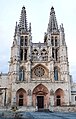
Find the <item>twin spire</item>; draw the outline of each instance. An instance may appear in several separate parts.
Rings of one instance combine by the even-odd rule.
[[[55,13],[54,8],[52,7],[50,12],[50,16],[47,30],[48,33],[57,32],[58,32],[58,26]],[[25,30],[23,31],[28,32],[27,22],[26,11],[25,7],[23,5],[21,12],[20,21],[18,26],[16,22],[15,33],[15,35],[18,29],[16,28],[19,28],[19,30]],[[29,33],[31,30],[31,26],[30,25],[32,24],[29,24]]]

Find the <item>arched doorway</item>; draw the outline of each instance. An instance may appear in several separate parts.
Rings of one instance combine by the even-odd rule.
[[[19,106],[23,106],[23,94],[19,94]]]
[[[49,106],[49,91],[48,90],[44,85],[40,84],[34,88],[33,93],[33,106],[37,107],[36,106],[38,107],[38,109],[48,108]]]
[[[63,90],[59,88],[59,90],[58,88],[55,92],[55,106],[62,106],[64,103],[64,91]]]
[[[27,103],[26,92],[24,89],[20,88],[16,93],[16,102],[18,106],[26,106]]]

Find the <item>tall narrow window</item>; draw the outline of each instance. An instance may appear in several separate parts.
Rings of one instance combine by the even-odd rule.
[[[57,37],[55,37],[55,46],[57,46]]]
[[[27,46],[27,41],[28,37],[26,35],[25,37],[25,46]]]
[[[54,48],[52,48],[52,56],[54,59]]]
[[[57,57],[58,52],[57,54],[58,50],[56,48],[55,52],[56,62],[57,60],[58,55]]]
[[[20,49],[20,60],[23,60],[23,49]]]
[[[27,60],[27,50],[25,48],[24,55],[24,60]]]
[[[23,46],[23,40],[24,42],[23,36],[21,36],[20,41],[20,45]]]
[[[53,47],[54,45],[54,39],[52,35],[51,39],[51,43]]]
[[[58,68],[56,67],[54,67],[54,80],[57,81],[58,79]]]

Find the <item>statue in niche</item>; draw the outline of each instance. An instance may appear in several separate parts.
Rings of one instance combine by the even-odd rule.
[[[30,97],[31,95],[31,90],[29,88],[27,92]]]
[[[24,79],[24,70],[22,68],[19,73],[19,81],[23,81]]]
[[[50,95],[54,95],[54,92],[51,88],[50,93]]]
[[[54,80],[57,81],[58,79],[58,71],[57,67],[54,67]]]

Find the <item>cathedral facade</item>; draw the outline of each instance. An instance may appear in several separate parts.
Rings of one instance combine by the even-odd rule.
[[[76,87],[71,80],[71,76],[69,72],[69,65],[68,58],[67,47],[65,39],[65,36],[63,24],[62,23],[58,29],[58,26],[57,21],[54,9],[53,7],[51,8],[48,26],[47,27],[47,31],[44,35],[44,42],[42,43],[33,43],[32,40],[31,27],[31,23],[29,23],[29,29],[27,26],[26,12],[25,7],[22,7],[20,20],[19,24],[16,23],[14,36],[13,43],[11,49],[11,53],[9,65],[9,72],[6,74],[0,74],[0,106],[7,106],[5,105],[12,106],[14,103],[18,106],[22,106],[35,108],[42,109],[42,108],[47,109],[51,106],[64,106],[75,105],[76,97]]]

